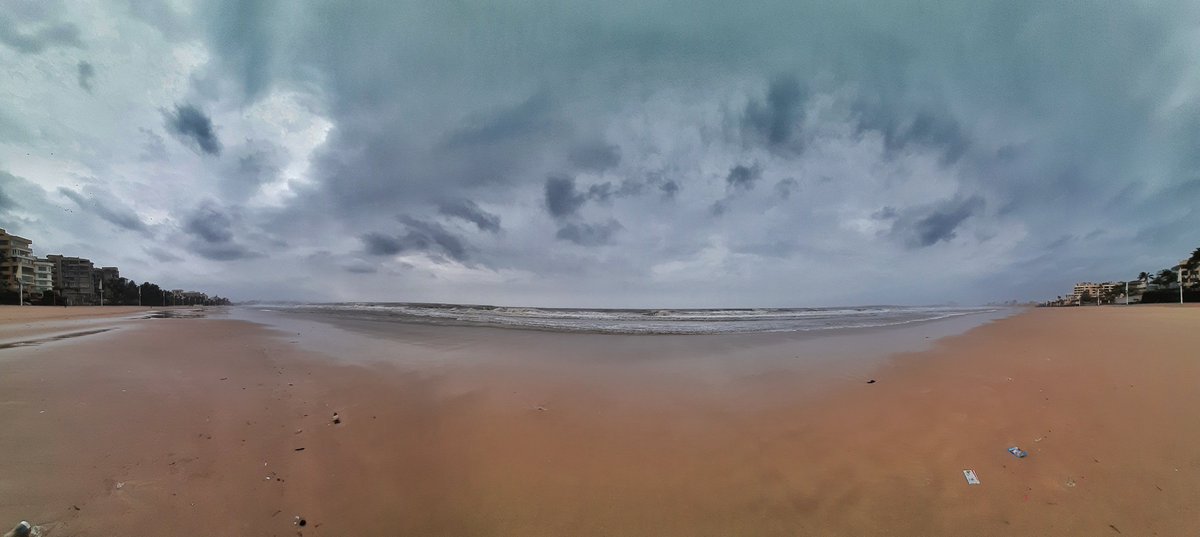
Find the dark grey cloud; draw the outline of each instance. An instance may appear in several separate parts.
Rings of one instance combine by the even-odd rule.
[[[78,62],[77,69],[77,80],[79,87],[91,93],[93,86],[92,82],[95,75],[95,69],[93,65],[86,61],[82,60]]]
[[[611,202],[615,198],[619,198],[635,196],[642,194],[646,190],[647,184],[631,179],[626,179],[621,181],[619,185],[614,186],[612,182],[597,183],[590,186],[587,191],[586,198],[603,203]]]
[[[615,185],[611,182],[605,182],[592,184],[585,190],[578,189],[575,178],[561,175],[551,175],[546,180],[543,191],[546,208],[551,215],[557,218],[566,218],[576,215],[587,201],[592,200],[604,204],[611,203],[614,198],[622,198],[640,195],[646,190],[648,184],[632,179],[626,179]]]
[[[958,160],[967,152],[971,145],[971,141],[958,122],[946,112],[939,113],[924,109],[909,112],[880,103],[860,102],[855,103],[854,111],[858,122],[857,127],[860,133],[877,132],[882,135],[885,149],[893,156],[914,145],[935,149],[941,153],[944,162],[952,163]],[[1000,155],[1007,158],[1012,158],[1011,148],[1000,148]]]
[[[723,216],[729,210],[729,199],[727,198],[714,202],[709,208],[709,212],[712,216],[717,217]]]
[[[370,232],[359,237],[363,243],[365,252],[370,255],[381,256],[389,256],[398,254],[405,250],[404,242],[401,238],[387,235],[375,232]]]
[[[485,115],[478,115],[469,119],[466,123],[450,134],[445,143],[446,147],[454,149],[471,148],[508,142],[530,138],[543,138],[551,136],[565,128],[564,124],[554,116],[551,102],[546,94],[536,94],[518,105]]]
[[[432,250],[435,246],[451,258],[458,261],[465,261],[468,256],[468,247],[463,240],[440,225],[436,223],[403,216],[401,220],[409,229],[405,236],[408,243],[417,249],[426,250]]]
[[[205,258],[216,261],[231,261],[257,258],[265,255],[260,252],[253,251],[243,245],[232,243],[220,243],[216,244],[204,242],[194,242],[192,248],[194,252]]]
[[[146,140],[142,145],[142,152],[139,158],[143,161],[162,161],[167,159],[168,154],[164,138],[153,131],[143,127],[138,130],[146,136]]]
[[[206,6],[210,18],[208,26],[209,42],[218,53],[224,68],[235,74],[247,96],[251,98],[261,96],[272,82],[273,66],[271,59],[279,45],[274,37],[279,27],[276,23],[284,16],[282,4],[273,0],[247,0]],[[169,29],[175,14],[169,9],[136,9],[142,18],[162,29]]]
[[[159,30],[164,38],[171,40],[181,40],[191,37],[196,31],[183,19],[183,15],[175,10],[170,3],[160,0],[128,0],[129,15]]]
[[[230,151],[237,156],[227,164],[221,180],[222,190],[226,197],[240,200],[252,195],[262,186],[278,179],[288,159],[286,151],[271,142],[257,139],[248,140],[241,146]]]
[[[587,200],[587,195],[577,191],[574,178],[562,176],[551,176],[546,179],[544,190],[545,204],[552,217],[561,218],[574,215]]]
[[[794,191],[799,188],[799,183],[793,178],[785,178],[776,183],[774,191],[776,196],[780,199],[785,200],[789,199]]]
[[[163,248],[152,246],[147,246],[142,248],[146,254],[150,255],[155,260],[161,262],[176,262],[183,261],[183,258]]]
[[[19,206],[15,197],[10,191],[13,185],[19,182],[24,182],[23,180],[6,172],[0,172],[0,214],[3,214]]]
[[[441,214],[461,219],[476,225],[480,231],[488,231],[497,234],[501,229],[501,222],[500,217],[484,210],[471,200],[463,199],[459,199],[451,201],[445,201],[438,205],[438,210]]]
[[[15,20],[0,13],[0,42],[18,52],[25,54],[36,54],[53,47],[71,47],[82,48],[83,44],[80,38],[80,31],[76,25],[69,23],[37,24],[35,28],[19,29]]]
[[[742,127],[752,140],[776,148],[788,145],[796,150],[803,149],[794,136],[799,129],[803,116],[803,109],[806,93],[798,78],[792,75],[777,76],[770,82],[765,101],[752,100],[747,106],[742,121]]]
[[[658,187],[661,192],[664,199],[674,199],[680,189],[679,184],[674,180],[668,180],[659,184]]]
[[[47,197],[47,192],[37,184],[25,178],[0,170],[0,227],[8,229],[18,224],[22,224],[32,229],[52,229],[69,221],[75,221],[73,217],[77,212],[74,207],[58,205]]]
[[[666,299],[750,303],[800,297],[814,301],[920,299],[934,289],[960,298],[1015,289],[1027,295],[1066,276],[1055,255],[1097,278],[1129,258],[1149,259],[1190,239],[1167,230],[1200,226],[1196,197],[1200,119],[1195,90],[1194,2],[1114,3],[1097,10],[1077,3],[986,0],[970,6],[767,0],[754,4],[660,2],[598,3],[551,11],[536,3],[513,3],[501,17],[474,3],[433,3],[418,11],[403,3],[210,2],[176,12],[168,2],[129,0],[114,10],[84,10],[104,32],[93,35],[63,0],[6,4],[2,53],[41,50],[45,64],[17,57],[12,92],[19,106],[0,110],[0,157],[27,173],[62,159],[65,168],[121,178],[106,186],[131,206],[176,215],[180,254],[195,246],[218,245],[195,254],[227,259],[264,251],[291,261],[285,242],[355,258],[365,246],[343,238],[376,230],[402,253],[452,261],[456,254],[479,265],[440,272],[425,265],[396,275],[397,260],[379,263],[379,274],[352,273],[344,262],[287,264],[296,282],[343,277],[324,292],[378,296],[392,278],[423,277],[429,294],[572,302]],[[209,111],[244,111],[237,120],[204,123],[112,141],[154,121],[134,113],[117,126],[103,113],[60,119],[62,81],[74,82],[81,53],[70,49],[71,33],[42,32],[63,20],[73,20],[87,39],[95,89],[149,86],[189,68],[191,84],[171,97]],[[80,226],[97,218],[53,190],[70,177],[38,176],[67,218],[41,217],[66,240],[101,244],[100,233]],[[230,225],[209,230],[217,243],[183,230],[197,199],[220,198]],[[621,253],[547,245],[546,216],[521,214],[543,204],[566,242],[621,243]],[[30,197],[5,190],[4,222],[46,214]],[[136,93],[95,91],[95,110],[145,110]],[[474,267],[511,268],[515,284],[472,287]],[[1095,229],[1107,230],[1091,242],[1127,241],[1122,257],[1084,243]],[[822,289],[777,287],[799,268]],[[869,277],[884,269],[901,271],[902,287]],[[723,294],[672,283],[719,280]],[[447,200],[473,200],[488,210],[444,209]],[[759,176],[726,175],[735,164],[760,166]],[[950,268],[936,284],[917,277],[941,266]],[[603,236],[609,219],[636,233]],[[143,162],[124,160],[122,144],[136,155],[147,137]],[[247,139],[296,152],[259,152]],[[489,216],[504,215],[503,234],[493,234]],[[176,137],[205,160],[163,142]],[[51,85],[34,65],[55,65]],[[236,277],[247,282],[271,271],[254,269]],[[157,182],[133,193],[128,179]],[[200,56],[171,54],[181,42]],[[1063,246],[1051,244],[1060,236],[1079,237]],[[145,53],[130,63],[123,50]],[[1054,228],[1052,238],[1027,233]],[[112,47],[114,34],[131,42]]]
[[[168,131],[175,135],[180,141],[210,155],[219,155],[221,151],[221,144],[217,137],[210,117],[197,107],[191,104],[176,105],[173,112],[163,112],[165,124]]]
[[[353,274],[372,274],[378,272],[378,268],[363,259],[354,259],[341,267],[347,272]]]
[[[146,223],[137,215],[136,211],[116,198],[112,194],[101,188],[93,187],[88,187],[81,193],[61,186],[57,191],[70,199],[82,209],[92,212],[104,220],[124,229],[146,233],[150,231]]]
[[[456,261],[463,262],[469,258],[469,248],[463,240],[437,223],[405,216],[399,218],[405,230],[397,235],[374,232],[370,232],[360,236],[366,254],[377,256],[390,256],[409,251],[421,252],[438,256],[443,255]]]
[[[735,165],[729,172],[726,177],[726,183],[730,189],[739,190],[749,190],[753,189],[755,182],[761,178],[762,170],[760,166],[756,165],[751,166],[741,165]]]
[[[270,237],[254,237],[258,245],[252,248],[236,238],[234,230],[236,217],[234,212],[229,208],[220,206],[211,200],[202,203],[188,216],[183,225],[183,231],[194,238],[188,243],[190,251],[207,259],[218,261],[230,261],[252,259],[266,256],[265,251],[278,251],[286,248],[286,243]]]
[[[568,161],[578,169],[593,171],[604,171],[616,167],[621,161],[620,147],[602,142],[593,142],[575,147],[568,155]]]
[[[957,236],[956,232],[963,222],[981,212],[985,206],[984,200],[976,195],[964,198],[955,198],[928,206],[914,208],[900,213],[894,207],[885,207],[873,215],[879,220],[892,220],[891,235],[899,238],[910,248],[919,248],[928,247],[943,241],[950,241]]]
[[[204,203],[199,207],[185,220],[183,228],[185,232],[196,237],[206,243],[213,244],[227,243],[233,240],[232,220],[225,210],[212,203]]]
[[[606,222],[598,224],[578,223],[567,223],[560,227],[556,234],[558,239],[569,241],[579,245],[591,247],[609,244],[616,233],[624,227],[613,218]]]

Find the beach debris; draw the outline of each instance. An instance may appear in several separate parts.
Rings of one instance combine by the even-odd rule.
[[[9,532],[4,535],[4,537],[29,537],[33,532],[33,527],[28,521],[21,521]]]
[[[1046,438],[1043,436],[1039,436],[1033,440],[1035,443],[1040,442]]]
[[[117,482],[115,486],[116,490],[117,488],[118,490],[123,488],[125,484],[124,482]]]
[[[980,481],[974,471],[969,469],[964,469],[963,473],[966,480],[969,485],[979,485]]]
[[[1028,456],[1028,453],[1016,446],[1008,448],[1007,452],[1009,452],[1013,455],[1018,458],[1024,458]]]
[[[535,407],[536,409],[537,410],[542,412],[547,411],[547,408],[539,405],[540,406]]]
[[[1064,484],[1068,487],[1075,487],[1076,483],[1074,479],[1069,477]]]
[[[1119,534],[1123,533],[1114,525],[1112,524],[1109,524],[1109,527],[1114,531]]]
[[[866,382],[868,384],[872,384],[876,383],[876,381],[875,379],[871,379]]]
[[[297,452],[303,451],[307,448],[303,447],[297,447],[299,448],[294,448],[294,451]]]
[[[332,423],[336,425],[341,423],[341,421],[338,413],[334,412],[332,416]]]
[[[305,527],[307,525],[307,521],[303,518],[298,515],[297,514],[294,518],[294,525],[301,527]]]

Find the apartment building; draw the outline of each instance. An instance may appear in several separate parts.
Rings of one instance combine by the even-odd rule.
[[[48,255],[47,260],[53,262],[53,287],[57,289],[66,305],[88,305],[98,303],[98,297],[95,291],[96,281],[93,275],[94,269],[93,263],[88,259],[58,255]]]
[[[1192,289],[1200,286],[1200,270],[1193,270],[1188,267],[1189,259],[1184,259],[1172,269],[1177,275],[1181,284],[1187,289]]]
[[[1084,294],[1088,295],[1093,302],[1098,297],[1103,296],[1121,285],[1121,290],[1123,293],[1123,284],[1119,284],[1112,282],[1099,283],[1087,282],[1082,282],[1075,284],[1072,295],[1073,302],[1078,304]]]
[[[98,298],[103,295],[105,302],[111,302],[115,296],[114,289],[114,285],[120,278],[118,267],[102,267],[93,270],[94,290]]]
[[[7,233],[5,229],[0,229],[0,284],[7,290],[15,292],[23,290],[26,298],[37,296],[35,259],[32,253],[32,240]]]
[[[53,290],[53,277],[54,263],[46,259],[34,259],[34,280],[35,296],[40,296],[45,292]]]

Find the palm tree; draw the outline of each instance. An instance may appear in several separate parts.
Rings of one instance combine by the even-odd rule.
[[[1137,275],[1137,280],[1145,282],[1149,282],[1151,275],[1147,272],[1140,272],[1138,276]]]
[[[1169,269],[1162,269],[1156,276],[1154,279],[1154,283],[1161,285],[1166,285],[1175,281],[1176,277],[1175,272]]]

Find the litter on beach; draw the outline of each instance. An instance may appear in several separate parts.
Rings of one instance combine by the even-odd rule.
[[[1009,452],[1018,458],[1024,458],[1029,454],[1025,451],[1016,446],[1008,448],[1007,452]]]
[[[21,521],[14,529],[4,535],[4,537],[30,537],[35,534],[34,528],[28,521]]]
[[[980,481],[974,471],[969,469],[964,469],[963,473],[966,480],[969,485],[979,485]]]

